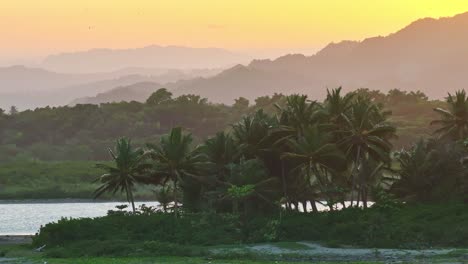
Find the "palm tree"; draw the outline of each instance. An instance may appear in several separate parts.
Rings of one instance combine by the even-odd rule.
[[[225,181],[226,175],[227,165],[235,161],[239,155],[239,149],[236,145],[231,135],[223,132],[218,132],[215,136],[208,139],[200,146],[198,150],[214,165],[214,174],[216,174],[218,181]]]
[[[248,116],[244,117],[241,121],[236,124],[232,125],[233,131],[232,131],[235,144],[237,145],[240,150],[242,156],[248,159],[259,157],[261,152],[265,147],[264,143],[267,136],[270,128],[274,126],[274,119],[263,112],[263,110],[258,110],[255,114]]]
[[[360,186],[360,194],[365,210],[368,206],[369,191],[373,191],[378,190],[386,183],[389,185],[388,179],[385,175],[384,171],[391,171],[391,170],[386,163],[376,161],[368,156],[361,164],[361,166],[358,171],[358,175],[357,177],[359,181],[358,185]]]
[[[308,128],[304,131],[304,135],[296,139],[288,139],[288,144],[290,147],[291,151],[282,154],[282,158],[292,160],[300,164],[297,168],[304,173],[308,183],[311,185],[316,185],[321,192],[321,194],[325,196],[331,209],[334,203],[334,199],[330,190],[333,189],[332,178],[335,172],[346,169],[346,160],[344,155],[335,143],[331,142],[329,134],[319,129],[317,125],[313,126]],[[311,203],[314,204],[318,197],[312,197]]]
[[[164,178],[164,184],[169,180],[172,181],[174,197],[174,213],[177,218],[179,211],[178,213],[179,206],[178,204],[179,198],[177,194],[180,183],[183,183],[185,177],[199,178],[194,174],[200,166],[201,162],[200,156],[192,152],[191,144],[193,140],[192,135],[183,133],[182,128],[179,127],[171,129],[170,133],[161,137],[159,144],[148,144],[150,157],[155,161],[155,174]]]
[[[125,193],[127,201],[131,203],[133,212],[135,213],[135,209],[133,191],[135,185],[139,182],[143,181],[145,177],[144,172],[149,168],[148,164],[144,163],[145,156],[143,150],[139,149],[133,149],[130,140],[126,138],[117,139],[115,150],[109,149],[109,152],[116,166],[111,166],[104,164],[98,164],[95,166],[106,171],[106,174],[99,177],[96,181],[102,184],[95,192],[95,199],[106,192],[111,192],[114,194],[120,191]]]
[[[441,115],[441,119],[437,120],[434,120],[431,124],[441,125],[441,127],[434,132],[444,138],[449,137],[459,140],[464,139],[468,136],[468,98],[465,91],[466,90],[456,91],[455,96],[449,93],[446,100],[448,104],[449,108],[448,110],[440,108],[436,108],[433,110]]]
[[[305,129],[310,126],[317,123],[321,116],[322,112],[317,110],[321,109],[319,105],[316,101],[309,101],[306,95],[291,95],[286,98],[286,106],[282,108],[278,106],[276,107],[280,110],[279,119],[279,124],[282,126],[287,127],[295,131],[296,136],[299,135],[299,136],[303,134]]]
[[[392,186],[391,191],[401,198],[407,201],[425,202],[432,201],[448,200],[452,197],[459,195],[467,194],[463,190],[463,178],[466,177],[466,169],[462,162],[465,156],[465,151],[461,146],[454,143],[447,144],[443,142],[432,140],[425,141],[421,140],[409,150],[405,150],[398,153],[397,158],[400,164],[400,168],[397,172],[398,177]]]
[[[386,122],[386,117],[387,113],[385,112],[368,98],[362,97],[358,97],[349,110],[347,114],[343,115],[345,125],[341,130],[335,131],[339,138],[338,143],[352,164],[352,170],[351,174],[352,180],[351,203],[353,203],[353,199],[354,192],[358,187],[356,183],[362,163],[371,158],[376,161],[381,162],[391,162],[390,155],[392,145],[389,140],[395,136],[396,131],[395,127]],[[358,195],[357,203],[359,204],[359,199],[360,191]],[[358,182],[363,183],[362,178]]]
[[[328,122],[338,128],[345,123],[344,119],[344,115],[349,111],[352,106],[353,100],[355,97],[355,93],[349,93],[343,96],[341,94],[342,89],[340,86],[339,88],[330,90],[327,89],[327,96],[325,100],[323,105],[323,109],[328,120]]]

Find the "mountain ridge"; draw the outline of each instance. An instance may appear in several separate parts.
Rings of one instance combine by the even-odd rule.
[[[170,86],[176,94],[189,93],[197,93],[218,103],[232,103],[236,97],[243,96],[252,100],[262,91],[264,95],[276,92],[291,93],[306,93],[314,99],[323,98],[325,88],[341,86],[348,90],[365,87],[384,91],[395,88],[411,90],[420,90],[435,98],[444,97],[446,90],[439,87],[450,87],[451,91],[464,88],[464,72],[468,72],[468,12],[451,17],[420,19],[389,35],[372,37],[359,41],[344,41],[330,44],[312,56],[305,56],[301,54],[288,54],[273,60],[255,60],[248,64],[243,71],[229,69],[213,77],[190,82],[180,81]],[[229,82],[235,80],[236,88]]]

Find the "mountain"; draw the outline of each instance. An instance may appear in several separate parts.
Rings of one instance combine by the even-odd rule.
[[[427,18],[416,21],[399,31],[389,35],[370,38],[360,41],[345,41],[330,44],[314,55],[308,57],[300,54],[290,54],[274,60],[255,60],[246,66],[238,65],[212,77],[177,82],[166,85],[176,94],[192,93],[199,94],[215,102],[232,103],[234,99],[241,96],[253,99],[258,96],[280,92],[288,94],[295,93],[305,93],[316,99],[323,98],[327,88],[342,86],[348,90],[364,87],[386,91],[395,88],[413,90],[421,90],[431,97],[436,98],[444,97],[446,92],[467,88],[468,54],[468,12],[453,17],[436,19]]]
[[[172,82],[185,79],[190,79],[201,76],[208,77],[219,73],[222,69],[196,69],[186,70],[143,68],[127,68],[116,71],[110,72],[87,74],[71,74],[59,73],[38,68],[31,68],[23,66],[0,67],[0,108],[7,109],[12,105],[16,106],[20,109],[27,109],[46,106],[53,106],[64,105],[77,98],[88,96],[92,96],[112,89],[119,86],[124,86],[142,82],[150,82],[163,83]]]
[[[125,86],[120,86],[116,88],[110,90],[103,93],[100,93],[93,97],[86,97],[77,99],[71,102],[70,105],[83,104],[97,104],[113,102],[132,101],[144,102],[151,94],[161,87],[159,84],[152,82],[140,82],[131,85]]]
[[[44,59],[41,65],[42,68],[54,71],[61,72],[86,73],[115,71],[121,68],[135,67],[146,68],[172,68],[177,69],[224,68],[229,67],[238,63],[246,63],[251,59],[249,56],[232,52],[227,50],[216,48],[194,48],[175,46],[163,46],[153,45],[148,47],[133,49],[96,49],[85,51],[70,53],[63,53],[49,56]]]
[[[19,66],[0,67],[0,92],[4,93],[9,92],[21,92],[42,91],[51,90],[67,86],[77,85],[77,84],[96,81],[105,77],[103,77],[96,74],[66,74],[49,71],[39,68],[33,68],[17,65]]]
[[[54,106],[66,105],[74,99],[97,94],[102,93],[123,85],[129,85],[141,82],[154,82],[158,80],[158,78],[138,75],[131,75],[118,78],[98,81],[51,89],[44,90],[22,91],[0,91],[0,108],[7,109],[12,105],[17,106],[20,110],[29,109],[33,109],[37,107]]]

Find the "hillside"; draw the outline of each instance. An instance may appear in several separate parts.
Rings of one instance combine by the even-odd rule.
[[[187,81],[182,81],[169,85],[176,94],[197,93],[215,102],[232,103],[235,98],[242,96],[253,100],[256,96],[277,92],[290,93],[307,93],[313,98],[322,98],[326,87],[330,88],[342,86],[349,90],[364,87],[386,91],[395,88],[406,90],[421,90],[434,99],[444,97],[449,92],[466,87],[466,74],[468,67],[468,12],[453,17],[436,19],[427,18],[416,21],[399,31],[389,35],[370,38],[360,41],[346,41],[330,44],[316,54],[309,57],[298,54],[290,54],[274,60],[255,60],[246,66],[239,65],[225,71],[214,77]]]
[[[160,84],[152,82],[141,82],[126,86],[120,86],[111,90],[101,93],[100,93],[93,97],[86,97],[74,100],[69,104],[73,106],[79,104],[96,104],[116,102],[129,101],[134,101],[143,102],[155,91],[160,88]]]

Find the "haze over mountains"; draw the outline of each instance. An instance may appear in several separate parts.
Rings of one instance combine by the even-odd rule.
[[[77,97],[92,96],[119,86],[128,85],[140,82],[154,82],[165,83],[185,79],[189,79],[197,77],[207,77],[220,72],[223,68],[250,60],[246,56],[221,49],[210,48],[204,49],[198,48],[149,46],[141,49],[117,50],[100,49],[74,53],[67,53],[49,56],[41,63],[34,67],[19,66],[0,67],[0,108],[7,108],[14,105],[22,109],[44,106],[65,105]]]
[[[276,92],[285,94],[298,93],[305,93],[316,99],[323,98],[326,88],[341,86],[348,90],[364,87],[386,91],[395,88],[407,90],[421,90],[433,98],[440,98],[446,96],[445,92],[466,88],[468,71],[468,12],[453,17],[436,19],[427,18],[416,21],[399,31],[384,37],[379,36],[359,41],[345,41],[330,44],[314,55],[291,54],[272,60],[254,60],[247,64],[239,64],[220,72],[223,65],[242,63],[244,56],[217,49],[192,49],[188,48],[151,46],[140,50],[124,50],[120,51],[98,50],[52,56],[44,61],[43,66],[63,73],[19,67],[0,68],[0,107],[5,108],[13,103],[21,108],[47,105],[65,105],[76,99],[74,103],[98,103],[123,100],[140,100],[154,88],[165,87],[171,89],[175,95],[190,93],[206,97],[212,102],[229,104],[241,96],[251,99]],[[181,70],[183,65],[190,65],[192,70]],[[145,58],[143,50],[149,51]],[[126,60],[128,64],[118,64]],[[176,70],[169,70],[172,66]]]
[[[32,109],[37,107],[50,106],[66,105],[77,98],[95,95],[112,89],[119,86],[129,85],[141,82],[148,82],[165,83],[185,79],[189,79],[201,76],[207,77],[219,73],[222,69],[199,69],[187,70],[165,69],[129,68],[123,69],[118,71],[106,73],[84,74],[73,74],[52,72],[37,68],[30,68],[22,66],[14,66],[8,67],[0,68],[0,108],[6,109],[13,105],[17,106],[20,109]]]
[[[115,71],[121,69],[123,64],[127,67],[153,68],[168,69],[195,69],[229,67],[239,63],[248,63],[252,58],[247,55],[232,52],[224,49],[214,48],[192,48],[177,46],[163,46],[153,45],[142,48],[114,50],[110,49],[97,49],[86,51],[71,53],[63,53],[46,57],[40,66],[46,69],[59,72],[88,73]]]

